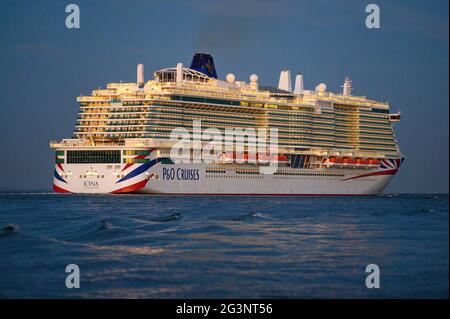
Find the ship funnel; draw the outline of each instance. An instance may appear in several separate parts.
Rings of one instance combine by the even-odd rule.
[[[280,74],[278,89],[287,91],[292,93],[291,76],[291,74],[289,70],[282,70]]]
[[[349,96],[351,95],[352,87],[352,82],[349,77],[346,77],[345,80],[343,87],[343,93],[341,93],[345,96]]]
[[[298,74],[296,76],[295,85],[294,94],[303,94],[304,89],[303,76],[304,75]]]
[[[137,67],[137,83],[139,87],[143,87],[144,85],[144,65],[142,64],[138,64]]]
[[[215,78],[217,79],[217,75],[215,67],[213,58],[210,54],[202,53],[195,53],[195,54],[192,60],[190,68],[197,71],[201,72],[210,77]]]
[[[182,83],[183,79],[183,64],[181,63],[177,63],[176,68],[176,81],[177,85]]]

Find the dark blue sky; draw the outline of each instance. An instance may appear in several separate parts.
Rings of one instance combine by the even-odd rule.
[[[387,190],[391,192],[448,192],[449,176],[448,163],[449,78],[448,1],[270,1],[264,0],[242,1],[133,1],[73,1],[81,8],[81,29],[71,31],[65,27],[65,6],[72,2],[56,1],[1,1],[0,6],[0,74],[1,118],[0,133],[2,173],[0,179],[0,190],[45,190],[51,188],[54,156],[48,145],[49,140],[71,137],[78,109],[75,97],[113,81],[135,81],[136,64],[144,62],[147,80],[159,68],[173,66],[180,61],[189,65],[193,52],[204,51],[213,54],[219,78],[230,72],[247,81],[250,73],[257,73],[262,84],[276,86],[280,69],[287,69],[304,74],[306,88],[313,88],[320,82],[325,82],[330,91],[338,91],[346,75],[353,79],[354,94],[389,101],[394,111],[402,109],[402,121],[394,127],[402,150],[407,157],[404,165]],[[365,6],[374,2],[381,7],[381,29],[365,28]]]

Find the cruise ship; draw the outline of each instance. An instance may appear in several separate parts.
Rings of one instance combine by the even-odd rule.
[[[143,64],[137,65],[137,82],[107,84],[106,88],[93,90],[91,94],[77,97],[79,112],[72,138],[49,142],[55,153],[53,190],[60,193],[124,193],[202,195],[373,195],[381,193],[399,169],[404,158],[397,144],[393,129],[394,124],[400,120],[400,112],[391,114],[389,104],[353,95],[351,79],[345,78],[341,93],[330,93],[323,82],[310,91],[304,88],[302,74],[296,74],[293,88],[290,70],[281,70],[278,86],[262,86],[256,74],[250,75],[248,81],[237,80],[234,74],[228,73],[223,80],[219,80],[212,55],[196,52],[188,69],[181,63],[154,72],[151,80],[145,81]]]

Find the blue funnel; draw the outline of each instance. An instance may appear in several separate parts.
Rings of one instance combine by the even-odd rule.
[[[210,77],[215,78],[217,79],[217,75],[215,67],[213,58],[210,54],[202,53],[195,53],[192,60],[190,68],[197,71],[201,72]]]

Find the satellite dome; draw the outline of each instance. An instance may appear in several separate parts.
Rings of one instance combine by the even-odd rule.
[[[258,76],[256,74],[252,74],[251,76],[250,74],[250,82],[257,82],[258,80]]]
[[[227,73],[226,80],[228,83],[234,83],[235,81],[235,75],[231,73],[229,73],[228,75]]]
[[[324,83],[319,83],[321,84],[317,85],[315,89],[317,90],[315,91],[324,92],[325,92],[327,88],[326,84]]]

